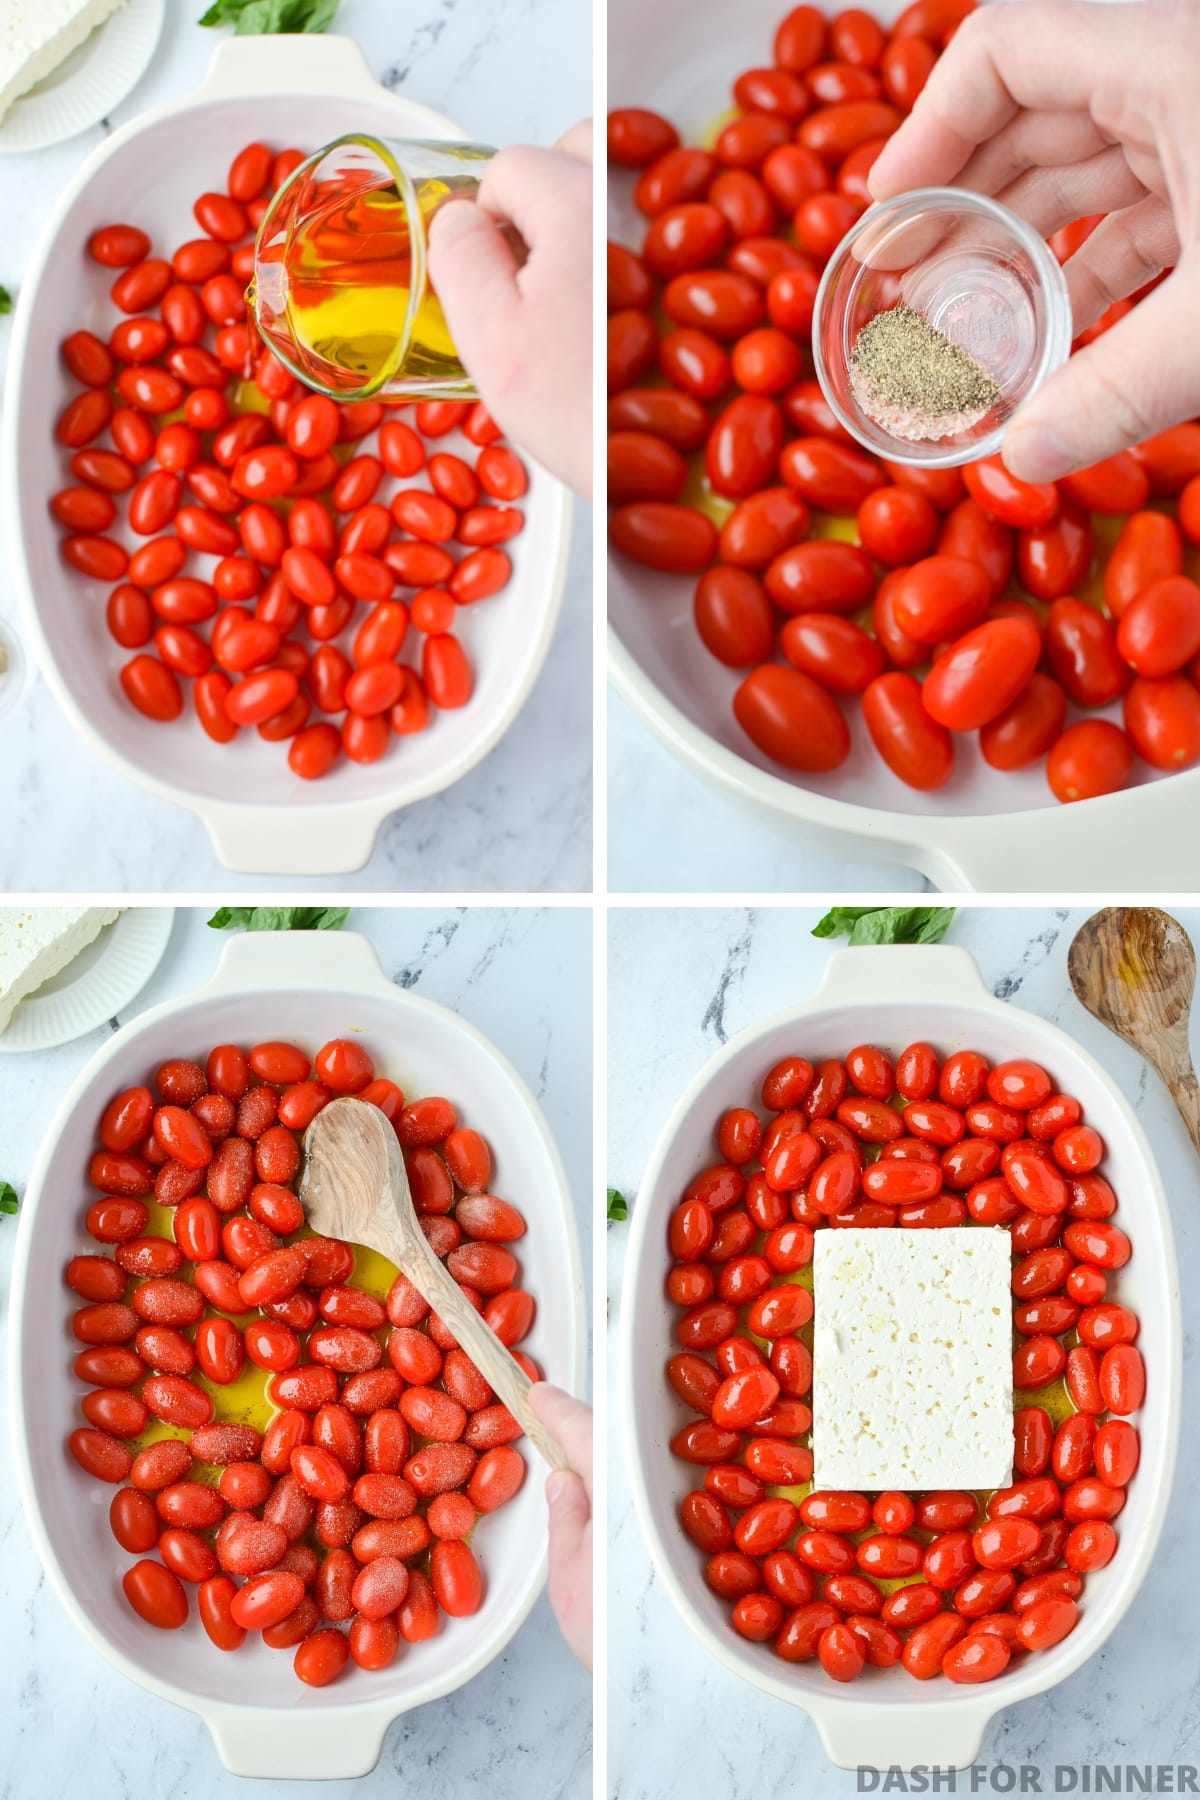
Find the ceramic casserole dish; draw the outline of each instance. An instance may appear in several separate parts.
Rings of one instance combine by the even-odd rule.
[[[243,144],[255,140],[310,149],[352,130],[397,138],[467,139],[468,130],[375,82],[356,43],[331,34],[231,38],[216,50],[206,80],[191,94],[138,117],[109,135],[67,186],[31,259],[14,322],[6,403],[6,499],[14,566],[32,649],[58,703],[93,752],[160,797],[188,808],[204,821],[220,859],[231,869],[267,875],[326,875],[353,871],[368,860],[379,826],[392,812],[450,787],[486,755],[516,717],[544,664],[561,601],[570,533],[570,497],[561,483],[531,465],[524,528],[513,550],[514,578],[495,602],[475,607],[462,635],[478,681],[472,700],[460,710],[439,713],[427,731],[396,741],[382,759],[366,766],[344,760],[321,782],[307,783],[290,772],[283,747],[244,730],[230,746],[210,741],[188,703],[181,718],[164,727],[145,718],[125,701],[117,677],[128,655],[107,633],[103,608],[112,584],[85,579],[63,562],[48,499],[67,482],[67,453],[53,440],[52,422],[76,388],[58,356],[61,338],[81,325],[107,339],[116,318],[108,296],[113,273],[88,260],[83,249],[93,230],[118,220],[139,223],[168,252],[189,235],[192,201],[203,187],[223,188],[229,161]],[[192,555],[187,572],[206,574],[210,558]],[[460,449],[456,432],[441,447]]]
[[[1133,1600],[1155,1551],[1167,1505],[1178,1440],[1182,1343],[1177,1272],[1165,1194],[1148,1143],[1122,1092],[1098,1063],[1062,1030],[991,996],[971,956],[959,947],[867,947],[833,952],[823,982],[810,999],[740,1033],[703,1067],[681,1097],[652,1152],[638,1195],[629,1245],[622,1322],[622,1405],[635,1503],[656,1568],[689,1630],[725,1665],[766,1692],[810,1712],[830,1759],[839,1767],[966,1767],[978,1757],[985,1728],[1001,1709],[1056,1685],[1098,1651]],[[665,1364],[678,1347],[673,1334],[675,1310],[663,1292],[668,1267],[667,1220],[685,1185],[712,1160],[711,1135],[720,1112],[755,1095],[766,1071],[786,1053],[842,1057],[857,1044],[871,1042],[895,1051],[918,1038],[930,1041],[942,1057],[961,1048],[977,1049],[993,1061],[1025,1056],[1043,1063],[1063,1090],[1074,1094],[1107,1143],[1105,1171],[1120,1196],[1120,1223],[1133,1240],[1133,1257],[1120,1276],[1120,1297],[1138,1313],[1148,1374],[1146,1401],[1136,1417],[1143,1454],[1118,1525],[1119,1549],[1109,1566],[1088,1576],[1078,1627],[1053,1649],[1020,1659],[986,1686],[955,1686],[943,1676],[919,1683],[901,1671],[870,1668],[850,1687],[831,1682],[818,1663],[785,1664],[767,1644],[750,1644],[733,1632],[726,1605],[706,1587],[702,1556],[685,1536],[676,1514],[680,1500],[695,1484],[693,1468],[671,1456],[668,1443],[687,1415],[666,1381]]]
[[[205,988],[142,1014],[109,1038],[70,1087],[47,1134],[22,1205],[12,1282],[9,1352],[16,1467],[29,1528],[52,1585],[83,1635],[126,1676],[205,1719],[225,1765],[237,1775],[299,1779],[356,1777],[372,1769],[392,1719],[461,1686],[503,1650],[531,1610],[546,1577],[546,1516],[538,1458],[523,1444],[530,1475],[516,1498],[487,1522],[476,1543],[487,1589],[482,1608],[471,1620],[445,1620],[436,1637],[409,1649],[385,1671],[358,1679],[353,1668],[329,1688],[307,1688],[293,1675],[291,1654],[272,1652],[253,1634],[234,1657],[215,1651],[192,1606],[182,1630],[157,1632],[138,1619],[121,1595],[120,1579],[131,1558],[116,1545],[107,1522],[112,1489],[85,1474],[66,1450],[66,1434],[78,1420],[79,1385],[72,1373],[71,1297],[63,1285],[62,1269],[73,1252],[94,1248],[83,1232],[86,1168],[100,1111],[115,1092],[142,1081],[166,1056],[203,1054],[216,1043],[292,1039],[314,1049],[328,1037],[361,1032],[380,1069],[412,1095],[444,1091],[491,1143],[499,1181],[528,1217],[520,1261],[539,1310],[527,1347],[549,1379],[580,1392],[586,1351],[583,1281],[571,1199],[557,1150],[535,1101],[514,1069],[480,1033],[445,1007],[398,989],[386,978],[368,941],[352,933],[238,935],[225,945],[216,975]]]

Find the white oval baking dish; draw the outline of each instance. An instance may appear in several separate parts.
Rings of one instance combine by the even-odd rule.
[[[680,1098],[651,1154],[634,1209],[623,1295],[621,1397],[634,1498],[655,1566],[687,1626],[720,1661],[759,1688],[811,1713],[830,1759],[839,1767],[967,1767],[978,1755],[985,1728],[996,1713],[1065,1679],[1099,1649],[1129,1606],[1154,1555],[1169,1496],[1179,1430],[1182,1343],[1177,1272],[1165,1193],[1144,1133],[1118,1086],[1096,1061],[1063,1031],[990,995],[971,956],[960,947],[869,947],[835,951],[813,997],[739,1034],[703,1067]],[[787,1665],[766,1645],[752,1645],[734,1634],[726,1606],[704,1584],[701,1556],[678,1525],[677,1504],[695,1484],[695,1471],[671,1456],[668,1441],[686,1416],[664,1377],[665,1362],[678,1347],[672,1331],[675,1310],[665,1297],[668,1215],[688,1181],[714,1158],[711,1132],[725,1107],[748,1104],[768,1068],[787,1052],[839,1057],[865,1040],[898,1050],[915,1039],[929,1039],[942,1054],[970,1046],[994,1059],[1027,1056],[1043,1063],[1063,1089],[1075,1094],[1108,1145],[1105,1169],[1120,1197],[1120,1221],[1133,1240],[1134,1255],[1120,1277],[1120,1297],[1138,1312],[1148,1373],[1147,1400],[1136,1420],[1142,1438],[1142,1461],[1118,1524],[1121,1548],[1109,1567],[1087,1578],[1082,1617],[1074,1632],[1055,1649],[1017,1661],[995,1682],[978,1687],[955,1686],[943,1677],[921,1684],[901,1672],[870,1669],[849,1688],[830,1682],[818,1664]]]
[[[291,1654],[270,1651],[254,1636],[232,1657],[214,1650],[194,1611],[179,1632],[154,1631],[137,1618],[121,1596],[119,1579],[131,1560],[110,1535],[107,1513],[113,1489],[86,1476],[64,1447],[82,1392],[72,1372],[71,1306],[61,1273],[72,1252],[93,1248],[83,1232],[84,1176],[100,1110],[114,1092],[143,1080],[165,1056],[197,1054],[220,1042],[291,1038],[316,1048],[330,1035],[362,1032],[379,1065],[409,1093],[446,1092],[492,1143],[499,1187],[525,1211],[530,1230],[519,1248],[524,1277],[539,1306],[527,1348],[549,1379],[580,1392],[585,1368],[584,1288],[572,1203],[559,1155],[535,1100],[512,1066],[475,1028],[441,1005],[402,991],[387,980],[368,941],[354,933],[244,934],[227,942],[213,981],[189,996],[152,1008],[112,1035],[71,1086],[46,1136],[23,1201],[12,1278],[9,1349],[15,1460],[24,1508],[37,1549],[55,1591],[85,1638],[126,1676],[205,1719],[225,1766],[237,1775],[298,1780],[356,1777],[373,1768],[392,1719],[461,1686],[501,1652],[524,1621],[543,1587],[546,1563],[546,1515],[539,1459],[524,1445],[530,1472],[519,1495],[480,1530],[477,1546],[487,1585],[483,1607],[471,1620],[445,1621],[436,1638],[406,1648],[388,1670],[369,1676],[352,1669],[328,1689],[307,1689],[294,1677]]]
[[[83,325],[107,339],[115,316],[108,295],[112,275],[83,255],[89,233],[114,219],[136,221],[169,250],[194,232],[190,205],[203,186],[223,187],[228,160],[251,139],[310,148],[351,130],[443,139],[470,136],[450,120],[377,84],[352,40],[328,34],[232,38],[218,46],[205,81],[191,94],[142,115],[108,136],[69,183],[44,230],[21,288],[9,358],[4,450],[9,536],[30,642],[53,695],[85,742],[130,779],[202,818],[219,857],[230,870],[268,875],[327,875],[351,872],[367,862],[380,824],[394,811],[445,789],[472,769],[495,745],[521,709],[544,663],[561,603],[570,533],[570,497],[559,481],[531,465],[525,527],[513,551],[513,581],[496,601],[473,608],[463,638],[476,670],[477,690],[465,709],[438,714],[429,730],[395,743],[374,765],[343,762],[321,782],[305,783],[289,771],[284,747],[245,731],[228,747],[211,742],[190,710],[168,727],[151,722],[127,705],[117,677],[127,656],[106,631],[103,606],[112,585],[87,580],[64,564],[47,500],[70,480],[66,454],[52,438],[52,422],[75,389],[57,353],[63,335]],[[211,559],[192,557],[201,573]]]
[[[1135,789],[1064,807],[1051,797],[1041,765],[1013,775],[988,768],[971,737],[958,738],[955,775],[935,794],[918,794],[893,775],[874,751],[853,701],[848,707],[854,745],[844,765],[827,775],[791,776],[766,759],[739,730],[730,707],[740,676],[717,662],[701,644],[691,619],[695,578],[658,574],[614,553],[608,565],[609,667],[614,686],[630,707],[683,762],[778,832],[844,855],[916,867],[944,891],[1113,890],[1124,892],[1177,891],[1200,886],[1200,841],[1175,830],[1175,820],[1200,796],[1200,769],[1146,780]],[[731,103],[731,79],[742,68],[770,63],[773,31],[788,8],[787,0],[749,0],[732,10],[690,0],[661,0],[650,10],[638,0],[609,0],[609,104],[656,106],[677,124],[687,141],[696,141]],[[631,203],[632,178],[618,170],[610,181],[610,235],[634,246],[645,224]],[[906,0],[865,0],[865,8],[886,23],[896,19]]]

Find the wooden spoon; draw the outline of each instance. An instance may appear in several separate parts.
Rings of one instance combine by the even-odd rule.
[[[394,1131],[379,1109],[349,1097],[333,1100],[312,1120],[305,1137],[306,1163],[299,1193],[312,1226],[319,1234],[370,1247],[398,1267],[443,1321],[553,1470],[571,1467],[561,1445],[545,1431],[528,1402],[531,1382],[505,1346],[471,1306],[426,1239],[414,1208],[404,1159]]]
[[[1189,1049],[1188,1023],[1196,976],[1195,950],[1184,928],[1170,915],[1154,907],[1114,907],[1101,910],[1082,925],[1069,950],[1068,971],[1076,997],[1089,1012],[1140,1052],[1156,1069],[1169,1091],[1196,1148],[1200,1152],[1200,1087]]]

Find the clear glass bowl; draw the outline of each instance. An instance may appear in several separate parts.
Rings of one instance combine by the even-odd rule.
[[[855,439],[874,453],[900,463],[940,468],[966,463],[997,451],[1011,415],[1069,355],[1072,338],[1071,311],[1063,273],[1048,246],[1025,222],[991,198],[964,190],[930,187],[871,207],[846,235],[826,265],[815,301],[812,337],[815,372],[833,412]],[[860,331],[875,315],[904,303],[975,358],[998,383],[1001,398],[975,424],[944,437],[915,440],[894,434],[865,413],[850,384],[850,357]]]

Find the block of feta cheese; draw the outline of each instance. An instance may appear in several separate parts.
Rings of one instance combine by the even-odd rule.
[[[952,1489],[985,1490],[1008,1485],[1013,1471],[1011,1244],[1007,1230],[973,1226],[943,1229],[838,1229],[817,1232],[814,1245],[813,1482],[820,1489],[867,1491]]]
[[[121,908],[89,907],[48,907],[29,910],[0,908],[0,1033],[6,1028],[18,1003],[68,965],[109,924],[117,918]]]
[[[53,72],[99,25],[124,4],[126,0],[0,0],[0,119],[12,103]]]

